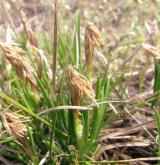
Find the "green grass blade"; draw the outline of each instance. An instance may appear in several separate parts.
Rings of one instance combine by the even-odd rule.
[[[29,109],[25,107],[21,104],[11,98],[7,96],[1,92],[0,91],[0,96],[1,98],[6,100],[10,103],[14,105],[16,107],[20,109],[31,116],[35,118],[44,123],[50,127],[51,127],[53,126],[49,123],[47,122],[49,121],[47,121],[34,113]]]

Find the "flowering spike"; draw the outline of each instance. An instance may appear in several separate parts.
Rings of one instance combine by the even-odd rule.
[[[97,28],[94,24],[90,22],[90,24],[89,22],[85,30],[85,54],[86,58],[87,72],[88,78],[91,79],[92,67],[93,55],[94,51],[94,47],[96,46],[103,47],[104,43],[100,33]]]
[[[95,94],[93,88],[92,90],[92,85],[90,81],[86,79],[87,78],[77,72],[72,66],[69,66],[68,69],[68,73],[70,81],[71,86],[71,90],[72,94],[76,100],[75,96],[78,96],[80,100],[81,99],[84,97],[88,98],[89,100],[94,101],[95,97]]]
[[[5,54],[5,56],[15,69],[18,76],[21,80],[24,85],[26,84],[26,80],[27,81],[31,84],[31,89],[32,87],[33,91],[38,92],[38,90],[37,86],[36,81],[33,74],[32,69],[29,64],[26,58],[22,56],[23,52],[21,49],[16,46],[12,45],[4,44],[0,44],[0,46],[3,50]]]
[[[6,112],[2,114],[3,122],[5,127],[11,136],[14,137],[14,138],[19,144],[23,146],[23,147],[26,151],[29,156],[32,156],[32,151],[27,141],[27,136],[26,138],[27,131],[26,124],[25,126],[24,122],[30,121],[29,118],[26,117],[22,115],[17,114],[17,113]]]
[[[38,47],[37,39],[34,32],[32,30],[30,26],[27,22],[28,22],[27,18],[24,12],[22,10],[21,12],[21,18],[23,26],[27,34],[27,36],[29,40],[30,44],[36,47]]]

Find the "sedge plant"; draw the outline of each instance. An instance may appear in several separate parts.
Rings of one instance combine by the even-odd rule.
[[[0,93],[1,114],[1,120],[4,130],[0,137],[0,144],[11,148],[10,153],[6,150],[0,151],[0,155],[8,158],[12,158],[13,162],[18,163],[27,164],[31,163],[37,165],[43,162],[46,164],[80,164],[81,160],[85,165],[89,161],[93,160],[100,146],[96,141],[100,131],[104,125],[105,113],[108,107],[102,103],[100,106],[96,100],[106,101],[111,91],[109,79],[107,73],[101,78],[95,74],[94,77],[96,80],[94,84],[91,83],[92,74],[93,52],[95,45],[102,46],[103,42],[100,34],[95,25],[91,23],[87,26],[85,36],[85,43],[81,43],[80,36],[80,17],[78,12],[76,19],[74,37],[64,36],[59,32],[57,40],[57,55],[54,59],[58,69],[56,74],[52,72],[50,60],[52,52],[50,43],[44,33],[42,41],[38,42],[38,35],[31,29],[23,12],[22,11],[21,16],[26,36],[21,36],[21,40],[17,39],[12,43],[0,43],[0,48],[2,49],[4,57],[11,66],[12,70],[6,70],[7,79],[10,83],[10,87],[5,89],[1,88]],[[83,62],[82,58],[84,53],[80,51],[82,45],[85,45],[85,51],[87,71],[88,80],[84,75]],[[54,87],[52,85],[54,75]],[[72,40],[72,38],[77,38],[77,40]],[[9,131],[6,134],[5,130]]]

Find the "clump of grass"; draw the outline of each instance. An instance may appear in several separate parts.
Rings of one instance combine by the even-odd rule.
[[[53,55],[54,61],[58,59],[61,54],[65,55],[68,54],[68,50],[71,50],[72,57],[65,57],[70,64],[66,69],[66,63],[61,61],[57,61],[56,65],[68,73],[63,75],[61,70],[55,74],[56,69],[50,74],[51,69],[49,60],[39,46],[38,40],[27,21],[25,14],[21,11],[21,18],[27,38],[21,37],[21,44],[11,44],[1,43],[0,46],[4,53],[7,60],[11,63],[12,67],[9,74],[12,79],[14,77],[8,97],[2,89],[0,92],[0,96],[2,99],[2,105],[3,109],[8,109],[8,105],[13,104],[9,108],[13,113],[4,113],[2,116],[2,121],[11,134],[16,138],[10,141],[15,145],[9,147],[16,149],[18,144],[26,148],[24,151],[21,147],[18,152],[19,152],[20,157],[16,157],[16,154],[14,154],[15,159],[25,164],[31,162],[37,164],[43,160],[43,156],[46,154],[48,158],[45,158],[46,164],[50,163],[52,164],[58,162],[67,164],[68,163],[76,163],[80,161],[88,161],[88,156],[93,157],[99,147],[99,145],[95,142],[104,123],[104,115],[107,108],[103,104],[99,106],[95,105],[92,109],[92,113],[87,112],[92,108],[89,108],[82,112],[80,107],[86,104],[91,104],[96,102],[96,99],[106,100],[109,94],[109,80],[106,75],[103,80],[97,78],[94,90],[91,83],[86,77],[85,77],[77,71],[82,63],[80,60],[80,54],[82,55],[80,48],[80,18],[77,14],[76,23],[76,33],[74,33],[79,40],[71,40],[67,43],[62,40],[55,44],[54,50],[57,45],[59,50],[56,56]],[[86,62],[88,69],[88,78],[91,79],[91,74],[92,70],[91,66],[93,61],[93,50],[96,45],[101,46],[103,42],[100,33],[93,23],[87,25],[85,36],[85,44]],[[77,106],[74,110],[66,109],[61,109],[57,111],[54,111],[54,107],[62,105]],[[27,127],[23,122],[23,115],[30,117],[30,122],[27,123]],[[77,65],[77,70],[71,65],[75,65],[78,60],[80,65]],[[33,96],[32,92],[35,92],[37,99]],[[25,39],[29,40],[29,45],[26,45],[27,43]],[[54,79],[54,84],[53,86],[53,76],[57,76]],[[11,145],[8,141],[5,145]],[[73,53],[78,49],[77,54]],[[19,114],[15,113],[20,109]],[[61,35],[60,38],[64,38]],[[44,114],[41,116],[38,114]]]
[[[136,135],[127,136],[128,132],[136,131],[142,129],[138,136],[143,134],[142,126],[148,132],[149,126],[143,123],[132,128],[127,129],[120,128],[120,134],[116,132],[115,125],[121,126],[121,121],[124,127],[132,124],[132,120],[141,123],[134,115],[135,111],[141,114],[139,110],[143,110],[143,114],[149,114],[145,110],[145,104],[149,104],[148,100],[143,102],[138,100],[143,100],[143,94],[130,100],[134,100],[134,104],[123,100],[120,105],[117,103],[113,105],[114,101],[108,101],[109,98],[126,100],[130,94],[128,91],[127,78],[132,78],[132,74],[128,72],[127,77],[121,69],[132,70],[136,78],[139,74],[135,73],[132,67],[128,63],[140,51],[134,47],[142,42],[140,34],[142,34],[140,26],[133,26],[134,36],[125,33],[126,28],[124,27],[120,39],[115,32],[115,26],[112,27],[114,38],[114,42],[111,34],[106,37],[112,42],[105,45],[107,51],[103,50],[104,55],[97,51],[102,57],[97,57],[95,49],[99,47],[103,47],[104,42],[101,34],[97,27],[92,23],[87,24],[85,30],[85,34],[81,33],[80,16],[80,12],[76,12],[75,22],[73,31],[68,30],[66,34],[62,34],[58,21],[58,1],[55,1],[54,29],[53,43],[49,40],[45,32],[41,32],[40,36],[33,31],[24,13],[21,11],[21,20],[24,28],[21,34],[15,34],[20,37],[13,40],[17,44],[0,43],[6,61],[7,60],[13,65],[11,70],[5,71],[10,75],[2,82],[3,86],[0,90],[0,107],[3,113],[0,113],[3,130],[8,130],[8,135],[5,131],[0,134],[0,144],[6,148],[10,148],[10,152],[0,150],[0,155],[10,160],[14,160],[14,163],[29,164],[92,164],[96,163],[109,164],[111,161],[98,161],[101,154],[105,151],[103,156],[107,159],[112,159],[111,163],[116,163],[118,158],[131,159],[130,155],[135,154],[126,144],[132,142],[135,146],[137,141]],[[155,62],[159,65],[159,49],[155,43],[155,36],[153,28],[149,32],[147,42],[151,45],[143,45],[147,52],[155,58]],[[121,22],[122,13],[128,14],[129,5],[133,4],[133,2],[128,2],[127,9],[125,12],[125,4],[119,11],[115,5],[114,19],[111,14],[106,14],[110,21],[109,22],[115,23]],[[111,122],[113,122],[107,131],[101,132],[101,135],[106,132],[115,135],[113,139],[109,137],[106,141],[104,134],[104,143],[109,145],[114,150],[106,149],[108,145],[101,148],[103,141],[99,139],[101,129]],[[116,60],[118,61],[121,57],[125,59],[119,69],[119,61],[116,66],[117,73],[110,76],[110,61]],[[94,61],[94,54],[97,59],[104,57],[100,60],[104,60],[106,55],[108,60],[105,64],[105,73],[100,65],[97,66],[96,60]],[[159,121],[158,110],[155,108],[155,115],[158,125]],[[152,103],[156,108],[159,102],[156,97]],[[137,18],[136,14],[130,20],[134,22]],[[126,56],[135,48],[135,52],[130,56]],[[149,145],[149,153],[155,154]],[[140,142],[143,147],[151,143],[143,144],[145,141]],[[124,111],[126,111],[132,119],[131,121]],[[123,147],[122,155],[118,147]],[[5,88],[6,81],[9,85],[9,88]],[[92,68],[95,61],[97,67]],[[158,85],[158,75],[155,81]],[[155,87],[155,93],[160,89]],[[150,160],[157,160],[157,158],[150,158]],[[127,162],[127,160],[121,160],[119,162]],[[132,84],[137,86],[136,81]],[[122,144],[118,141],[125,141]],[[136,155],[138,150],[136,146]],[[106,152],[109,153],[106,158]],[[144,157],[143,161],[148,159]],[[105,16],[102,20],[106,20]],[[80,38],[84,38],[83,42]],[[118,122],[114,120],[118,118]],[[115,17],[118,12],[118,17]],[[84,69],[87,68],[87,73]],[[156,99],[156,104],[153,103]]]

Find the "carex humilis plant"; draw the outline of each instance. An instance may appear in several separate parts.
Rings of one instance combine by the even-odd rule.
[[[82,35],[80,31],[80,17],[78,12],[76,16],[75,32],[71,38],[66,37],[62,35],[55,30],[56,34],[54,44],[54,51],[49,50],[51,44],[44,34],[42,42],[46,47],[47,53],[41,47],[38,37],[29,24],[23,11],[21,11],[21,18],[24,30],[25,38],[22,34],[21,39],[13,39],[13,43],[0,43],[0,47],[3,52],[5,60],[10,63],[11,67],[7,74],[11,80],[9,93],[2,89],[0,91],[0,97],[2,109],[1,117],[4,130],[8,132],[1,135],[3,140],[2,144],[8,146],[17,152],[12,154],[12,158],[17,162],[24,164],[41,164],[43,161],[46,164],[81,164],[85,164],[90,161],[89,157],[93,160],[100,146],[96,141],[100,131],[104,125],[105,113],[108,107],[104,104],[98,105],[97,100],[106,101],[110,93],[110,83],[107,74],[101,79],[97,74],[93,75],[94,49],[97,47],[103,47],[104,42],[96,26],[92,23],[87,24],[84,37],[85,41],[81,45],[80,35]],[[87,74],[85,78],[85,69],[81,66],[86,64]],[[55,60],[49,60],[52,54]],[[92,84],[92,75],[96,81]],[[85,52],[82,53],[81,46],[84,48]],[[79,56],[74,53],[78,49]],[[78,40],[71,40],[77,36]],[[81,59],[86,58],[85,62]],[[75,62],[79,61],[78,66]],[[55,29],[57,26],[57,22],[56,21]],[[7,155],[5,151],[2,153]],[[65,44],[66,38],[68,40]],[[51,65],[56,64],[56,66]]]

